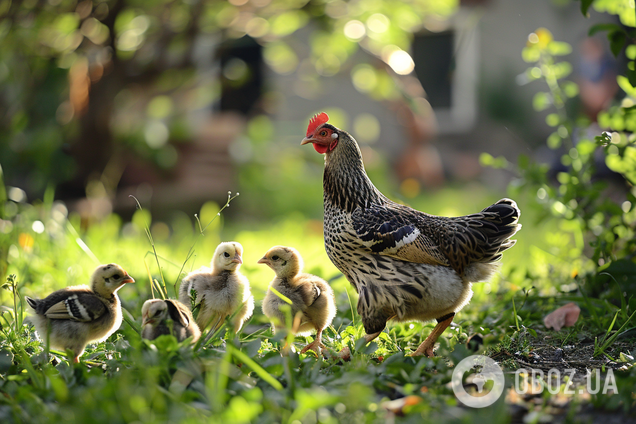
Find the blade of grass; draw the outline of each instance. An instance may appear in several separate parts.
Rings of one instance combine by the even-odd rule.
[[[159,257],[157,253],[156,248],[148,223],[144,223],[144,229],[147,237],[151,245],[153,254],[155,258],[155,262],[156,262],[163,287],[163,291],[167,296],[167,290],[164,276],[159,261]],[[139,210],[143,210],[143,209],[138,199],[134,195],[129,195],[129,197],[133,198],[135,201]]]
[[[517,331],[521,331],[520,329],[517,312],[515,304],[514,297],[512,299],[513,313],[515,324]]]
[[[227,351],[254,371],[259,377],[270,385],[275,389],[279,391],[283,390],[283,385],[257,363],[249,357],[244,353],[235,347],[231,344],[227,344]]]
[[[220,209],[212,220],[204,227],[202,227],[202,224],[197,214],[194,215],[199,227],[199,236],[197,237],[187,253],[185,261],[183,262],[176,281],[175,280],[174,287],[175,293],[178,293],[177,289],[177,285],[179,281],[187,263],[194,255],[195,249],[194,249],[200,238],[204,236],[206,230],[221,214],[230,204],[232,200],[233,200],[241,194],[238,191],[233,197],[231,191],[228,191],[228,196],[226,202]]]
[[[140,328],[135,321],[132,315],[126,308],[122,307],[122,313],[124,321],[134,330],[139,334],[141,334],[141,330]]]
[[[584,301],[588,310],[589,310],[593,317],[594,321],[598,327],[602,327],[602,324],[595,310],[592,306],[590,302],[590,300],[584,290],[580,285],[579,289],[584,299]]]
[[[610,274],[606,272],[602,272],[598,274],[601,275],[605,275],[609,276],[618,288],[618,291],[621,303],[621,308],[620,310],[622,313],[623,320],[627,318],[627,307],[625,297],[623,294],[623,291],[620,285],[616,279]]]
[[[595,347],[593,357],[600,356],[598,355],[603,354],[609,358],[613,360],[605,351],[610,345],[612,345],[632,319],[636,315],[636,311],[630,315],[628,319],[625,322],[612,336],[608,337],[614,325],[620,311],[617,311],[611,324],[607,331],[605,336],[597,350],[596,341],[595,339]]]
[[[290,305],[294,304],[293,303],[290,299],[281,293],[273,287],[270,286],[269,289],[270,290],[281,299],[285,302]]]
[[[92,251],[88,246],[81,238],[73,226],[70,221],[67,221],[67,228],[72,234],[75,237],[75,241],[78,245],[91,259],[98,264],[102,263]]]

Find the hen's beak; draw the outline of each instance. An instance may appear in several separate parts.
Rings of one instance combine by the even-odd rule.
[[[236,252],[234,258],[232,260],[233,264],[234,263],[242,264],[243,262],[241,257],[238,252]]]
[[[305,137],[301,142],[300,144],[303,145],[311,143],[314,141],[312,137]]]
[[[258,260],[257,263],[270,265],[270,262],[268,258],[264,256],[264,257]]]

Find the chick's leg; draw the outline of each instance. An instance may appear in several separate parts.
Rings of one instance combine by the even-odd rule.
[[[311,349],[319,355],[321,354],[321,347],[325,345],[322,344],[321,338],[323,329],[317,329],[316,335],[314,341],[310,343],[301,350],[300,353],[305,353],[309,350]]]
[[[452,313],[437,319],[438,323],[434,329],[420,346],[410,356],[420,356],[425,355],[428,357],[433,357],[434,355],[433,350],[436,342],[439,337],[451,323],[456,313]]]

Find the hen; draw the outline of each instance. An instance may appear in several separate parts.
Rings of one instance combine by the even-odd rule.
[[[184,304],[176,300],[168,299],[164,300],[158,299],[152,299],[145,301],[142,307],[142,337],[149,340],[153,340],[162,335],[172,334],[180,342],[192,336],[191,342],[194,343],[199,339],[201,332],[190,311]]]
[[[26,301],[35,313],[31,319],[40,338],[56,349],[70,349],[74,354],[74,362],[79,362],[79,358],[89,342],[97,342],[105,340],[120,327],[122,320],[121,304],[116,293],[124,284],[135,282],[117,263],[98,266],[91,277],[91,286],[81,285],[68,287],[54,292],[43,299],[34,299],[27,296]]]
[[[286,316],[281,310],[281,306],[288,304],[272,290],[275,290],[286,297],[291,301],[291,315],[294,321],[299,314],[301,319],[294,329],[296,334],[307,334],[313,330],[317,331],[315,340],[302,349],[301,354],[311,349],[320,354],[322,331],[330,325],[336,313],[335,299],[333,291],[327,282],[320,278],[310,274],[302,273],[303,263],[301,256],[294,248],[281,246],[274,246],[257,262],[269,266],[276,274],[263,301],[263,313],[274,322],[274,327],[278,329],[285,326]]]
[[[249,281],[239,270],[242,263],[243,246],[236,242],[223,242],[217,247],[211,262],[211,269],[204,267],[187,275],[182,281],[179,292],[179,300],[187,306],[194,305],[193,309],[199,307],[196,321],[201,330],[211,326],[212,331],[216,331],[220,327],[227,317],[237,312],[232,322],[235,332],[239,332],[243,324],[252,314],[254,307],[254,299],[251,293]],[[192,292],[197,292],[193,303],[190,299]]]
[[[388,320],[403,321],[415,320],[424,321],[435,319],[439,322],[432,332],[413,354],[432,356],[436,340],[451,323],[456,312],[468,303],[472,296],[471,283],[488,280],[498,268],[497,263],[503,253],[517,242],[510,239],[521,227],[518,223],[520,212],[515,202],[509,199],[503,199],[475,214],[458,217],[441,217],[427,214],[391,201],[376,188],[367,176],[357,142],[350,134],[328,123],[328,114],[321,113],[310,120],[306,136],[300,144],[312,143],[316,151],[326,155],[323,180],[324,222],[324,236],[326,252],[333,263],[346,277],[359,294],[357,309],[365,329],[367,343],[377,337],[385,327]]]

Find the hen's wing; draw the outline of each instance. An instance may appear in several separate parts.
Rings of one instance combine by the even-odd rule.
[[[390,256],[403,261],[446,266],[450,266],[461,275],[470,263],[481,262],[488,263],[500,259],[503,251],[513,246],[516,241],[508,239],[521,227],[517,223],[520,212],[513,200],[503,199],[479,213],[455,218],[440,217],[426,214],[396,203],[389,203],[356,210],[352,215],[354,228],[360,240],[375,254]]]

